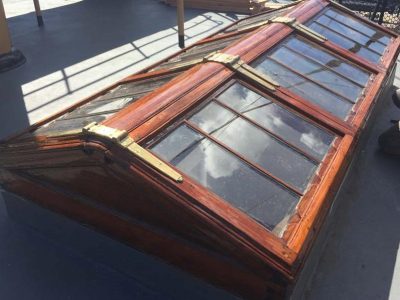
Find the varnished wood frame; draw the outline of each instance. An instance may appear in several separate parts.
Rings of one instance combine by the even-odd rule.
[[[326,207],[336,182],[340,179],[340,175],[354,145],[360,130],[363,126],[382,85],[394,63],[394,58],[398,53],[400,42],[393,33],[361,18],[361,20],[389,34],[395,38],[387,50],[380,65],[373,64],[330,42],[313,41],[321,46],[370,71],[375,74],[375,81],[369,85],[366,97],[358,102],[357,112],[347,123],[328,114],[309,102],[283,89],[279,89],[274,97],[280,97],[282,102],[342,136],[335,152],[327,155],[331,163],[326,168],[326,176],[312,185],[316,189],[314,198],[292,218],[290,227],[282,240],[277,238],[262,228],[262,232],[247,216],[234,211],[230,214],[231,208],[208,202],[210,196],[208,191],[202,191],[200,187],[189,179],[185,180],[187,197],[193,196],[193,190],[200,191],[193,200],[203,199],[201,208],[214,211],[214,218],[220,218],[221,224],[239,232],[239,236],[245,237],[246,242],[254,246],[250,248],[263,258],[265,262],[273,266],[288,278],[294,277],[301,259],[309,246],[322,219],[322,210]],[[233,72],[214,62],[196,66],[173,80],[153,93],[149,94],[103,123],[121,129],[128,129],[132,137],[140,141],[148,135],[160,130],[169,122],[174,120],[171,110],[172,104],[180,102],[180,109],[176,116],[189,110],[198,101],[211,94],[219,86],[232,78]],[[293,29],[281,24],[272,24],[253,31],[223,52],[238,54],[247,62],[251,62],[291,33]],[[30,131],[94,99],[122,83],[153,77],[168,73],[166,69],[146,74],[133,75],[49,118],[30,127]],[[288,15],[296,17],[301,22],[305,22],[327,6],[328,2],[312,0],[301,4]],[[180,189],[182,185],[173,184],[149,168],[147,172],[160,181],[165,181],[171,189]],[[230,222],[237,216],[241,220],[247,220],[245,225]],[[56,147],[42,144],[46,148]],[[220,35],[215,40],[225,37]],[[205,214],[200,209],[199,214]]]
[[[165,74],[166,75],[171,72],[167,69],[161,69],[150,72],[148,71],[163,63],[183,53],[196,46],[237,35],[244,33],[249,33],[255,30],[257,27],[241,31],[237,31],[230,33],[222,34],[225,30],[241,22],[242,18],[236,21],[210,35],[210,36],[196,42],[191,45],[160,60],[154,63],[134,74],[126,77],[110,85],[98,92],[72,105],[68,106],[64,109],[31,125],[27,128],[20,130],[19,132],[13,133],[0,141],[0,144],[17,138],[25,133],[34,131],[39,127],[58,118],[63,115],[74,110],[79,107],[91,101],[122,84],[144,79],[155,77]],[[267,11],[269,12],[261,12],[250,16],[251,18],[268,13],[281,10],[277,8]],[[38,141],[43,140],[45,138],[37,137]],[[296,7],[292,7],[293,10]]]
[[[25,133],[34,131],[39,127],[89,102],[102,95],[121,84],[127,83],[148,77],[148,78],[155,77],[162,74],[166,74],[170,71],[163,69],[152,72],[147,72],[149,70],[174,57],[175,57],[191,48],[202,44],[247,32],[251,33],[257,30],[257,28],[253,28],[243,31],[236,31],[231,33],[223,34],[225,30],[241,22],[244,19],[240,19],[210,35],[210,36],[195,43],[186,48],[179,51],[143,69],[137,73],[120,80],[112,84],[100,91],[72,105],[67,107],[59,112],[43,119],[18,132],[12,134],[0,141],[0,144],[17,138]],[[337,47],[333,44],[334,53],[335,52],[340,55],[349,56],[348,59],[356,63],[364,64],[365,68],[373,72],[377,70],[383,71],[390,67],[391,59],[394,54],[390,52],[396,51],[395,44],[388,48],[390,53],[384,56],[383,66],[375,65],[356,55],[352,55],[347,50]],[[330,5],[348,14],[350,13],[354,17],[394,37],[397,36],[394,32],[354,13],[342,7],[335,2],[327,0],[322,1],[328,1]],[[276,11],[281,10],[277,8],[265,12],[261,12],[250,16],[250,18]],[[290,11],[293,10],[297,10],[300,5],[291,7]],[[331,44],[329,41],[324,44],[330,49]]]
[[[366,88],[366,96],[353,107],[356,113],[345,122],[325,112],[316,106],[284,89],[279,89],[275,95],[286,99],[287,103],[324,126],[330,128],[342,137],[336,141],[334,146],[328,154],[325,165],[321,166],[321,173],[326,174],[321,178],[316,177],[312,183],[309,199],[303,199],[299,205],[297,213],[291,218],[289,226],[283,237],[284,244],[295,253],[296,258],[292,262],[285,260],[291,266],[285,273],[293,277],[297,271],[296,266],[309,248],[305,243],[312,240],[312,232],[317,230],[316,225],[324,203],[330,196],[331,189],[334,185],[337,176],[343,166],[365,120],[387,75],[387,71],[393,66],[394,57],[398,52],[400,41],[394,34],[390,32],[393,40],[384,54],[381,65],[376,65],[330,42],[311,41],[322,47],[365,69],[374,75],[374,80],[370,82]],[[180,115],[188,111],[197,103],[215,91],[215,87],[220,86],[233,76],[233,72],[215,63],[208,63],[194,68],[184,74],[186,78],[177,78],[168,84],[168,88],[156,96],[152,95],[145,97],[127,109],[112,117],[103,123],[109,126],[129,130],[132,137],[140,141],[154,134],[172,122]],[[293,29],[281,24],[272,24],[263,27],[225,49],[225,53],[239,55],[247,62],[253,61],[293,32]],[[310,1],[303,4],[303,7],[291,12],[289,16],[295,17],[302,23],[310,19],[327,6],[328,2]],[[260,241],[259,236],[250,234],[259,231],[261,226],[245,216],[237,226],[243,230],[242,224],[248,225],[254,231],[247,231],[255,241],[261,242],[266,248],[273,249],[272,245],[279,245],[279,240],[267,230]],[[380,29],[375,23],[371,24]],[[227,220],[232,219],[228,214]],[[193,85],[194,81],[199,85]],[[177,186],[175,188],[186,188]],[[283,256],[279,257],[284,260]]]
[[[156,130],[148,134],[141,142],[149,147],[154,141],[154,139],[159,140],[181,124],[184,124],[183,120],[188,118],[209,103],[215,100],[221,94],[234,84],[238,83],[266,98],[276,103],[281,107],[327,132],[333,135],[334,139],[329,150],[324,159],[318,161],[319,167],[308,189],[303,192],[294,192],[302,196],[299,206],[299,211],[308,205],[314,195],[316,189],[321,180],[324,176],[331,163],[336,152],[340,149],[341,143],[345,133],[339,131],[335,128],[329,126],[329,124],[324,124],[314,115],[307,116],[302,110],[295,106],[290,106],[287,95],[274,95],[252,85],[247,82],[237,78],[233,78],[227,83],[221,87],[205,99],[201,99],[201,101],[183,113],[177,115],[178,119],[171,119],[163,128],[169,127],[166,132],[160,132]],[[240,158],[246,163],[253,165],[248,160],[228,149],[225,150]],[[217,195],[212,193],[215,202],[227,202]],[[292,216],[289,224],[293,223],[300,217],[298,212]],[[268,174],[272,179],[281,184],[282,180],[273,175]],[[262,225],[256,222],[252,222],[251,226],[257,226],[265,229]],[[267,233],[273,235],[268,237],[277,239],[277,236],[269,232]],[[209,135],[203,132],[199,132],[209,138]],[[218,105],[226,106],[217,100]],[[239,222],[248,222],[248,220],[243,219]],[[284,235],[283,240],[287,243],[287,239]],[[197,183],[200,189],[204,187]],[[195,132],[200,130],[194,128]],[[297,148],[287,145],[293,149]],[[301,105],[300,101],[297,105]],[[171,107],[172,111],[175,108]],[[241,210],[237,209],[239,213]],[[249,216],[245,214],[247,218]]]
[[[129,83],[145,79],[155,78],[161,76],[173,73],[179,73],[192,67],[188,66],[179,70],[160,69],[152,71],[149,71],[172,58],[176,57],[185,52],[199,45],[202,45],[214,41],[219,40],[233,36],[251,32],[254,28],[248,30],[237,32],[231,34],[217,35],[231,26],[240,22],[242,20],[237,20],[228,26],[214,33],[208,37],[197,42],[156,62],[136,73],[128,76],[110,85],[98,92],[85,98],[82,100],[72,105],[68,106],[64,109],[33,124],[26,128],[12,134],[0,140],[0,145],[12,140],[16,139],[20,136],[26,133],[35,131],[38,128],[60,117],[65,114],[73,111],[79,107],[103,95],[122,84]],[[46,140],[46,136],[37,136],[36,141],[42,141]],[[260,15],[265,13],[260,13],[252,16]],[[275,9],[272,11],[276,11],[280,9]]]
[[[264,299],[266,294],[271,299],[282,299],[284,292],[284,287],[272,281],[268,281],[250,270],[232,263],[216,253],[195,245],[175,235],[166,233],[117,211],[112,211],[106,207],[70,193],[66,193],[51,184],[39,180],[22,172],[14,171],[1,174],[6,182],[7,190],[32,200],[41,206],[91,226],[96,230],[113,236],[124,243],[145,252],[156,256],[197,276],[205,278],[212,283],[246,299]]]

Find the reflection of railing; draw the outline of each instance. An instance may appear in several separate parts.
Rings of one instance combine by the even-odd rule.
[[[373,21],[400,32],[400,0],[336,0],[341,4],[357,12]]]

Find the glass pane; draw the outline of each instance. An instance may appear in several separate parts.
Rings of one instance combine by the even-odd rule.
[[[33,135],[54,135],[63,134],[72,131],[80,131],[84,127],[89,124],[93,122],[99,123],[103,121],[112,114],[101,114],[92,116],[65,120],[59,119],[45,125],[33,132]]]
[[[349,16],[344,15],[343,13],[335,9],[329,9],[324,14],[354,29],[359,31],[368,36],[374,41],[378,41],[384,45],[388,45],[390,41],[390,37],[379,30],[376,29]]]
[[[92,101],[102,101],[108,99],[126,97],[131,96],[135,96],[135,98],[141,97],[148,93],[149,93],[170,81],[181,73],[174,73],[159,77],[155,77],[153,78],[130,82],[122,84],[111,90],[105,94]]]
[[[303,56],[296,53],[291,50],[284,47],[281,47],[269,55],[271,57],[285,65],[290,66],[294,70],[303,75],[323,85],[355,103],[362,92],[362,88],[348,80],[338,75],[326,68],[314,62]]]
[[[207,54],[219,49],[222,49],[238,40],[242,37],[243,37],[243,34],[238,34],[240,35],[237,35],[212,41],[195,46],[191,48],[190,48],[183,53],[171,59],[172,60],[179,60],[183,57],[194,54],[199,53]]]
[[[203,130],[209,134],[212,134],[219,130],[225,126],[228,125],[237,118],[235,114],[215,103],[211,102],[197,113],[190,118],[189,120]]]
[[[182,124],[150,149],[163,159],[171,163],[184,173],[190,176],[222,198],[248,214],[272,231],[279,223],[279,236],[282,232],[282,224],[293,211],[299,201],[299,197],[293,194],[258,172],[236,157],[208,139]]]
[[[296,36],[296,38],[290,38],[285,44],[285,46],[313,60],[314,61],[326,66],[331,69],[345,77],[351,78],[355,82],[356,82],[360,85],[365,87],[367,84],[371,74],[363,70],[356,66],[349,63],[345,62],[337,57],[310,45],[305,41],[301,38]]]
[[[217,97],[218,101],[219,100],[233,109],[238,112],[243,113],[265,106],[270,103],[272,103],[270,100],[263,97],[257,93],[238,83],[236,83],[230,87]]]
[[[216,98],[220,101],[246,116],[270,131],[276,134],[285,140],[296,146],[305,152],[313,156],[322,160],[326,154],[334,138],[333,135],[319,128],[287,110],[241,85],[236,83]]]
[[[343,119],[348,115],[352,107],[352,103],[349,102],[308,80],[301,77],[288,69],[264,56],[253,64],[256,69],[270,76],[282,86],[297,94],[305,99],[310,101],[319,106],[320,106],[329,112]]]
[[[276,11],[273,11],[267,12],[244,18],[244,19],[240,20],[235,24],[234,24],[222,32],[220,35],[228,33],[235,31],[242,30],[245,28],[256,25],[262,22],[264,22],[277,16],[282,15],[292,8],[288,8],[284,9],[280,9]],[[274,0],[273,2],[277,2],[278,1]]]
[[[93,101],[86,104],[72,112],[67,114],[60,119],[68,119],[87,116],[103,113],[118,111],[135,100],[133,97],[126,97],[128,98],[123,98],[111,99],[103,101]]]
[[[385,50],[391,39],[388,35],[377,29],[339,11],[333,8],[329,8],[323,12],[320,16],[316,17],[308,26],[312,29],[322,34],[335,43],[375,63],[379,62],[380,58]]]
[[[192,61],[194,60],[203,58],[209,54],[215,51],[225,48],[229,45],[233,44],[235,41],[240,39],[244,35],[240,34],[226,38],[217,40],[195,46],[178,55],[174,57],[154,68],[151,71],[167,68],[173,68],[179,66],[183,63]]]
[[[127,97],[125,98],[115,99],[115,100],[108,102],[96,102],[95,101],[96,105],[95,107],[86,108],[85,111],[87,114],[91,114],[103,112],[108,111],[119,110],[126,106],[126,105],[131,103],[134,98],[132,97]]]
[[[386,46],[378,42],[373,41],[367,36],[361,33],[354,30],[347,26],[342,24],[331,18],[323,15],[314,21],[327,27],[332,30],[344,35],[348,37],[352,40],[380,54],[382,54],[386,47]]]
[[[359,44],[325,27],[321,26],[316,23],[312,23],[309,27],[313,30],[321,34],[327,38],[327,39],[336,44],[374,63],[378,63],[380,59],[380,55],[368,49],[363,47]]]
[[[247,121],[233,114],[218,104],[211,102],[199,112],[192,117],[190,121],[232,149],[239,153],[248,160],[261,166],[272,174],[304,192],[316,169],[317,165],[299,153],[285,145],[267,133],[253,125]],[[224,118],[220,117],[214,118],[217,116],[224,116]]]
[[[89,102],[52,122],[45,125],[37,129],[32,135],[43,135],[50,134],[54,135],[68,131],[77,130],[92,122],[100,122],[114,114],[125,107],[131,104],[138,99],[169,81],[181,73],[174,73],[164,76],[141,80],[122,84],[108,91],[104,94],[94,99]]]

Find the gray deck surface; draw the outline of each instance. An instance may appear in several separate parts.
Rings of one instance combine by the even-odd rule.
[[[178,50],[175,23],[175,9],[167,7],[155,0],[119,0],[115,1],[95,0],[74,1],[50,0],[42,1],[45,28],[36,27],[31,0],[4,0],[14,45],[26,55],[28,62],[20,68],[0,75],[0,138],[23,128],[140,69]],[[11,216],[34,224],[32,218],[53,220],[58,227],[40,231],[40,225],[33,228],[7,217],[4,203],[0,198],[0,299],[188,299],[228,299],[233,297],[186,274],[60,217],[46,216],[32,208],[29,214],[24,211],[24,206],[12,208]],[[305,295],[306,299],[387,299],[400,300],[400,257],[399,252],[400,230],[400,159],[383,155],[377,151],[377,136],[390,125],[388,119],[400,119],[400,111],[386,98],[383,103],[372,129],[362,146],[362,150],[341,190],[335,220],[328,232],[328,240],[310,288]],[[238,17],[230,14],[212,13],[199,10],[186,10],[188,45]],[[400,72],[394,84],[400,86]]]
[[[389,119],[400,119],[400,111],[392,102],[390,97],[386,97],[378,108],[372,121],[371,128],[361,142],[359,152],[337,196],[337,206],[334,221],[329,227],[327,242],[321,256],[320,261],[308,292],[304,297],[311,300],[324,299],[387,299],[396,300],[400,299],[400,254],[399,250],[400,236],[400,158],[383,154],[378,149],[378,136],[391,126]],[[394,85],[400,87],[400,73],[397,69]]]

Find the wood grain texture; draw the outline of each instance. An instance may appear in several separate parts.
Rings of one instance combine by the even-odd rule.
[[[49,185],[22,174],[13,173],[3,174],[3,182],[8,190],[24,197],[29,198],[44,207],[88,225],[144,252],[154,255],[199,277],[204,278],[216,285],[247,299],[281,299],[284,292],[282,287],[271,282],[266,281],[237,265],[210,251],[191,244],[173,235],[166,234],[133,219],[114,214],[105,208],[93,205],[89,202],[81,201],[75,197],[53,188]]]
[[[173,125],[194,108],[237,81],[265,97],[272,98],[284,107],[336,136],[335,141],[321,164],[317,173],[297,207],[282,238],[276,236],[245,214],[185,175],[183,183],[175,183],[121,147],[105,139],[85,136],[79,132],[62,136],[37,136],[29,140],[18,140],[18,134],[0,144],[0,183],[7,189],[51,209],[91,225],[141,250],[161,258],[234,293],[249,299],[281,299],[288,285],[294,281],[311,248],[354,153],[358,140],[375,105],[390,79],[400,47],[400,38],[377,25],[367,23],[392,35],[392,40],[379,64],[374,64],[328,41],[309,40],[322,48],[372,73],[364,94],[354,106],[351,114],[345,121],[336,117],[307,100],[282,87],[273,92],[251,82],[219,63],[202,63],[176,75],[172,80],[137,100],[101,123],[128,132],[133,139],[141,144],[151,139],[169,126]],[[223,52],[240,56],[246,63],[251,63],[293,33],[295,29],[283,24],[270,24],[248,31],[246,35],[226,47]],[[184,49],[176,54],[122,80],[51,117],[28,128],[23,133],[29,132],[76,109],[122,84],[148,79],[155,79],[172,74],[166,70],[148,71],[188,50]],[[308,0],[285,12],[303,23],[312,18],[331,3],[323,0]],[[223,30],[211,37],[195,44],[191,48],[238,34],[234,33],[223,34]]]

